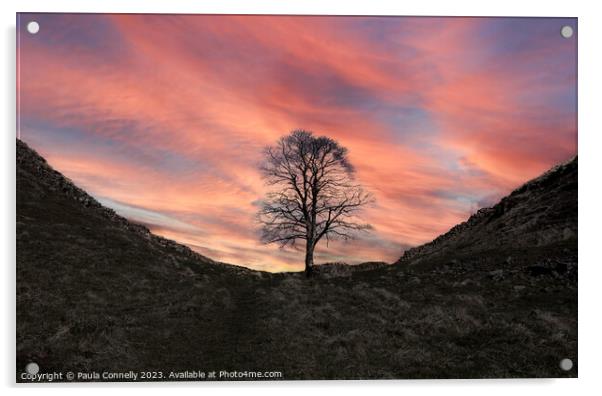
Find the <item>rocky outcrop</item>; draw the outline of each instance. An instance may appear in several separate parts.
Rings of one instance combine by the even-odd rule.
[[[369,262],[353,265],[337,262],[335,263],[327,263],[314,266],[313,270],[315,274],[323,278],[348,277],[357,272],[368,271],[387,266],[388,264],[384,262]]]

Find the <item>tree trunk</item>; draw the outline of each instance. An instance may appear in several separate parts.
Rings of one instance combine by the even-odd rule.
[[[306,246],[305,267],[305,273],[308,278],[312,275],[313,264],[314,242],[309,240],[308,239]]]

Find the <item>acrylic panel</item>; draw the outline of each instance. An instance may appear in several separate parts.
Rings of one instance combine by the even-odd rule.
[[[21,13],[17,15],[16,381],[21,382],[308,380],[577,377],[577,18],[311,16]]]

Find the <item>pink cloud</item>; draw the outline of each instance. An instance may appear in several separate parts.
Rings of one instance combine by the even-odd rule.
[[[439,19],[428,18],[393,20],[281,17],[232,17],[104,15],[103,20],[120,39],[120,56],[104,57],[104,53],[67,44],[60,47],[29,39],[22,41],[19,55],[22,138],[46,155],[50,163],[94,195],[172,218],[191,228],[154,224],[154,231],[187,244],[216,259],[273,271],[298,268],[300,254],[258,244],[253,216],[256,202],[266,191],[257,169],[262,147],[299,126],[337,139],[349,149],[360,182],[376,195],[377,205],[366,210],[364,217],[376,227],[374,233],[355,242],[353,256],[341,242],[318,250],[323,259],[395,261],[405,246],[427,242],[468,216],[481,200],[497,198],[557,162],[576,153],[576,127],[571,109],[561,113],[548,99],[574,83],[570,77],[555,82],[527,65],[540,65],[557,55],[544,42],[535,53],[526,51],[509,60],[485,50],[496,43],[479,35],[489,21],[469,18]],[[51,139],[68,133],[74,144],[61,144]],[[372,37],[387,25],[386,38]]]

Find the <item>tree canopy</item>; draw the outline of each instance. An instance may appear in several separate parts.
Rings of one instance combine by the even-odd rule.
[[[262,225],[261,241],[265,243],[277,243],[282,247],[296,244],[300,240],[305,240],[306,250],[305,270],[309,274],[313,265],[313,255],[315,247],[320,240],[341,239],[351,239],[360,231],[369,229],[371,225],[360,222],[357,215],[363,206],[373,201],[372,196],[354,181],[354,168],[348,158],[348,150],[333,139],[323,136],[316,136],[311,132],[303,130],[295,130],[288,135],[280,138],[275,145],[264,149],[264,160],[260,169],[266,183],[272,187],[262,204],[258,217]]]

